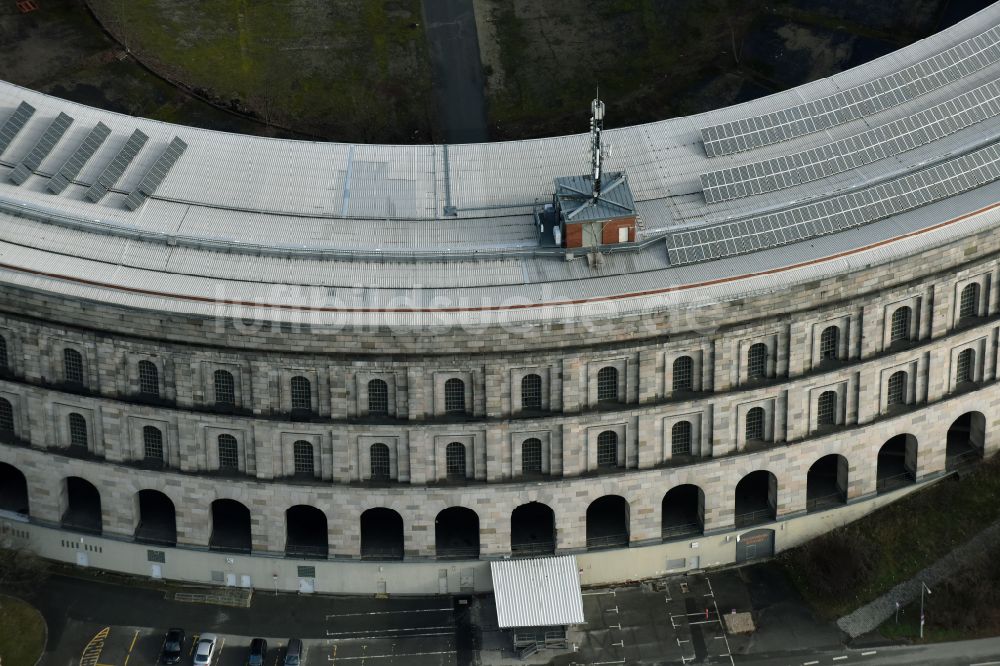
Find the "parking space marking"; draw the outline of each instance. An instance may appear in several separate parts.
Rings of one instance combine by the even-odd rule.
[[[395,653],[371,655],[371,654],[359,656],[343,657],[337,658],[337,661],[363,661],[371,659],[381,659],[407,657],[428,656],[450,654],[454,654],[454,651],[436,651],[426,652],[404,653]]]
[[[91,639],[85,647],[81,655],[80,666],[98,666],[99,659],[106,641],[110,633],[110,627],[105,627],[96,634]]]
[[[842,656],[833,657],[832,659],[833,661],[837,661],[846,660],[848,657],[846,655],[842,655]]]
[[[616,597],[615,590],[611,590],[609,591],[597,591],[591,592],[581,593],[581,596],[588,596],[607,595],[609,594]]]
[[[129,647],[128,652],[125,657],[123,666],[127,666],[131,655],[136,643],[140,631],[137,629],[134,633],[133,638]]]
[[[872,656],[877,654],[877,651],[873,650],[869,650],[871,651],[866,651],[861,653],[862,656]],[[991,662],[995,664],[1000,662]]]
[[[393,611],[379,611],[359,613],[331,614],[324,615],[326,619],[336,618],[369,616],[388,615],[411,614],[418,613],[441,612],[453,612],[454,608],[447,608],[421,609]]]

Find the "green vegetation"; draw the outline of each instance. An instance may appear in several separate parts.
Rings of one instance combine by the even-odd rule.
[[[0,662],[5,666],[34,666],[44,648],[45,636],[44,622],[39,612],[27,603],[12,597],[0,595]]]
[[[1000,459],[994,457],[960,480],[951,477],[879,510],[855,522],[781,555],[780,560],[802,594],[822,616],[831,619],[841,616],[878,597],[900,582],[908,579],[1000,518]]]
[[[90,4],[103,24],[141,60],[160,74],[229,109],[312,135],[361,141],[409,141],[429,139],[430,69],[425,36],[422,29],[420,0],[339,0],[335,2],[289,2],[282,0],[127,0],[91,0]],[[170,118],[169,108],[160,117]]]

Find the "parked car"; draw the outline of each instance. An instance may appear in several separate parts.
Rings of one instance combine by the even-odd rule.
[[[207,665],[210,664],[214,656],[218,638],[215,634],[201,634],[196,646],[194,656],[193,663],[197,666]]]
[[[161,661],[165,664],[176,664],[180,662],[183,650],[183,645],[185,637],[185,633],[183,629],[179,628],[170,628],[165,635],[161,651]]]
[[[247,661],[246,662],[247,666],[263,666],[267,651],[267,643],[265,639],[259,638],[254,638],[251,642],[249,649]]]
[[[288,640],[283,666],[300,666],[302,660],[303,650],[301,639],[293,638]]]

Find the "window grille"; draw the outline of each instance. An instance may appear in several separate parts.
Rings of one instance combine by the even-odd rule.
[[[836,421],[837,399],[837,393],[833,391],[825,391],[818,397],[817,418],[819,425],[835,425]]]
[[[159,396],[160,391],[159,382],[159,373],[156,365],[148,360],[141,360],[138,364],[139,390],[142,395]]]
[[[214,383],[215,401],[217,404],[230,405],[235,405],[235,384],[233,376],[230,372],[223,370],[216,370],[214,374]]]
[[[311,399],[311,385],[307,378],[301,376],[297,376],[292,378],[290,382],[291,388],[291,397],[292,409],[297,410],[311,410],[312,406]]]
[[[542,384],[541,377],[536,374],[528,374],[523,377],[521,383],[521,399],[522,409],[527,410],[540,410],[542,407],[542,394],[541,396]]]
[[[7,369],[9,365],[7,342],[4,337],[0,336],[0,368]]]
[[[690,356],[683,356],[676,359],[673,364],[673,371],[672,384],[674,392],[688,392],[693,390],[693,362]]]
[[[372,415],[388,415],[388,387],[386,382],[380,379],[373,379],[368,382],[368,413]]]
[[[83,362],[81,354],[75,350],[71,349],[64,349],[64,378],[66,382],[81,385],[83,384]]]
[[[974,382],[974,351],[971,349],[966,349],[959,353],[957,360],[957,383]]]
[[[906,400],[906,391],[907,373],[903,371],[899,371],[892,374],[888,381],[887,400],[888,406],[905,404]]]
[[[542,444],[540,440],[536,438],[530,438],[523,441],[522,446],[522,473],[527,474],[538,474],[542,473]]]
[[[822,361],[835,360],[838,358],[839,328],[835,326],[830,326],[823,330],[820,341],[820,355]]]
[[[686,421],[681,421],[674,424],[671,431],[671,451],[673,456],[687,455],[691,455],[691,448],[692,430],[690,422]]]
[[[237,440],[233,436],[226,434],[218,436],[218,447],[219,467],[221,470],[238,471],[239,467],[238,450]]]
[[[4,398],[0,398],[0,432],[10,435],[14,433],[14,427],[13,408],[10,402]]]
[[[143,432],[144,456],[145,460],[164,461],[163,439],[162,433],[158,428],[151,426],[144,426]]]
[[[906,306],[898,308],[894,311],[891,318],[890,339],[890,343],[909,340],[911,327],[911,309]]]
[[[765,417],[764,409],[760,407],[754,407],[749,410],[746,417],[746,441],[763,441],[765,438],[764,417]]]
[[[605,402],[613,402],[618,400],[618,370],[613,367],[604,367],[598,372],[597,381],[598,386],[597,391],[597,395],[598,401]]]
[[[77,413],[71,413],[68,418],[69,425],[70,441],[71,446],[84,448],[85,450],[88,446],[88,433],[86,420],[83,416]]]
[[[293,448],[294,470],[296,475],[306,475],[313,476],[315,469],[313,443],[303,440],[294,441]]]
[[[466,479],[466,457],[465,446],[458,442],[452,442],[447,445],[446,450],[446,471],[448,479]]]
[[[979,288],[978,283],[970,283],[963,288],[960,297],[960,318],[976,317],[978,314]]]
[[[754,380],[766,378],[768,349],[766,345],[762,343],[755,343],[749,348],[748,355],[748,365],[747,370],[749,379]]]
[[[445,412],[451,414],[460,414],[465,413],[466,409],[465,402],[465,384],[461,379],[451,378],[446,381],[445,386]]]
[[[390,478],[390,452],[387,445],[383,443],[375,443],[370,448],[370,479],[378,481],[388,481]],[[463,477],[464,475],[464,454],[463,456]]]
[[[597,463],[599,467],[614,467],[618,466],[618,437],[616,432],[612,431],[604,431],[599,434],[597,444]]]

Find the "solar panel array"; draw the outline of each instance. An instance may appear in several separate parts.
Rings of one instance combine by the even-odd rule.
[[[986,67],[1000,59],[1000,25],[994,27],[955,46],[901,70],[817,100],[767,114],[700,129],[707,155],[711,157],[736,153],[780,142],[835,126],[894,107]]]
[[[26,102],[22,101],[12,114],[0,128],[0,156],[8,148],[10,144],[31,117],[35,112],[35,108]]]
[[[64,113],[60,113],[52,122],[29,153],[15,168],[8,176],[10,181],[17,185],[21,185],[40,165],[42,161],[59,141],[74,120]]]
[[[88,200],[95,203],[99,202],[117,182],[125,170],[138,154],[148,140],[148,136],[139,130],[135,130],[115,157],[105,168],[95,183],[90,186],[85,195]]]
[[[666,241],[669,260],[672,265],[681,265],[763,250],[857,227],[931,203],[1000,179],[1000,143],[994,143],[981,149],[890,181],[852,192],[777,212],[669,234]]]
[[[69,158],[49,181],[46,186],[49,191],[54,194],[60,194],[76,177],[85,165],[112,132],[104,123],[99,122]]]
[[[162,152],[151,167],[146,172],[136,187],[125,199],[124,204],[129,210],[134,210],[141,206],[147,197],[152,195],[165,178],[167,174],[186,149],[187,143],[175,136]]]
[[[700,175],[704,196],[710,204],[775,191],[833,175],[909,151],[989,118],[1000,116],[1000,79],[994,81],[924,111],[880,126],[859,134],[803,152],[746,165],[707,173]]]

